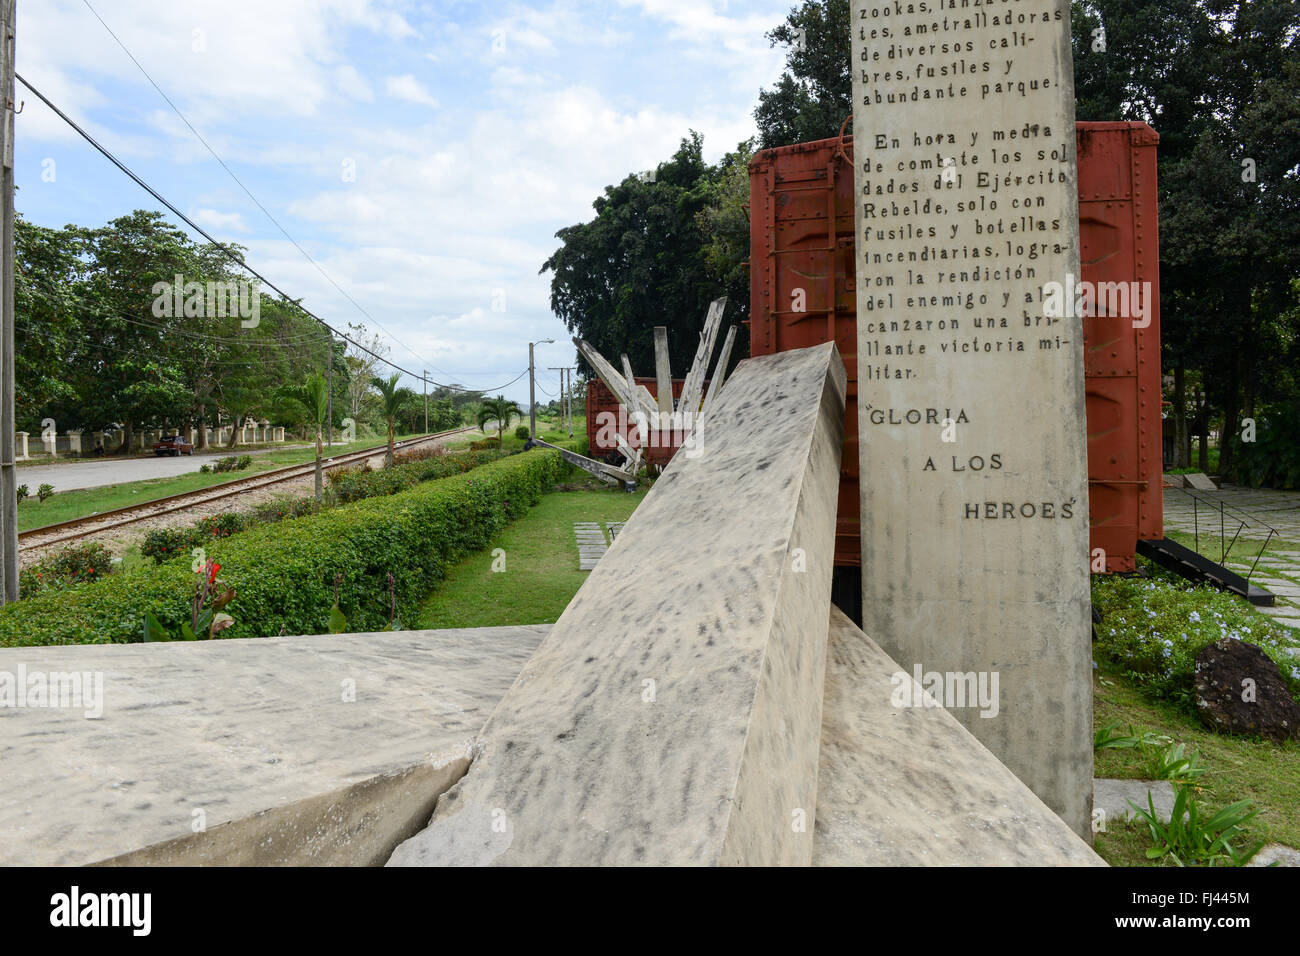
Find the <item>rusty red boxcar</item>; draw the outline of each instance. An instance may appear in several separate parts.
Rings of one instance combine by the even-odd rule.
[[[642,447],[633,423],[628,421],[626,414],[619,420],[620,402],[599,378],[593,376],[587,382],[586,413],[590,457],[599,459],[618,451],[618,447],[605,425],[608,420],[632,449]],[[652,444],[645,451],[645,459],[648,463],[662,466],[667,464],[675,450],[671,445]],[[646,387],[652,396],[657,397],[657,380],[653,377],[637,377],[635,382]],[[673,379],[673,394],[675,399],[680,397],[685,379]],[[707,381],[702,395],[707,392]],[[613,417],[606,419],[602,414]]]
[[[1102,316],[1084,319],[1091,548],[1104,550],[1107,572],[1134,570],[1137,539],[1162,537],[1160,337],[1155,132],[1144,123],[1078,123],[1077,128],[1082,281],[1148,283],[1148,323],[1141,327]],[[852,137],[842,137],[762,151],[751,161],[751,261],[750,355],[761,355],[835,340],[847,370],[848,394],[836,540],[836,565],[860,565],[855,278]]]

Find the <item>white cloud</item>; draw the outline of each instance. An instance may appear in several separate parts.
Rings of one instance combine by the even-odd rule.
[[[439,104],[436,98],[411,74],[387,77],[385,81],[385,89],[388,96],[416,104],[437,108]]]
[[[249,229],[241,213],[228,213],[208,208],[198,208],[190,215],[198,224],[213,230],[233,231],[247,233]]]
[[[572,364],[572,346],[549,306],[549,276],[537,272],[556,247],[555,230],[592,217],[591,203],[606,185],[667,159],[691,127],[705,134],[706,154],[713,160],[754,132],[751,114],[757,89],[778,77],[783,51],[771,51],[762,35],[782,20],[792,0],[756,0],[732,10],[709,0],[621,0],[618,7],[589,0],[539,0],[538,5],[456,5],[441,14],[404,0],[230,0],[220,5],[193,0],[90,0],[236,173],[329,275],[416,355],[392,341],[392,361],[473,386],[499,386],[524,367],[527,341],[555,337],[543,365]],[[366,318],[251,205],[78,0],[20,4],[19,68],[106,143],[206,228],[237,235],[260,271],[337,326]],[[39,155],[59,156],[62,189],[64,144],[74,135],[29,96],[18,137]],[[135,189],[107,166],[101,181],[115,198]],[[56,222],[92,220],[70,208],[53,215]],[[506,51],[491,53],[493,29],[500,29]],[[193,30],[204,29],[205,51],[193,51]],[[34,188],[19,193],[19,203],[38,198]],[[643,72],[646,63],[663,64],[660,74]],[[506,392],[518,399],[527,381]]]
[[[351,64],[342,64],[334,70],[334,77],[337,87],[343,94],[351,99],[363,102],[371,102],[374,98],[374,94],[369,84],[361,74]]]

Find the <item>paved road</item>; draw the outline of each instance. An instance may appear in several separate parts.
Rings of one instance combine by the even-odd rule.
[[[1229,541],[1238,534],[1226,565],[1241,574],[1248,574],[1272,527],[1277,532],[1269,542],[1269,553],[1261,558],[1251,577],[1252,583],[1274,593],[1277,599],[1275,607],[1259,609],[1281,624],[1300,629],[1300,531],[1300,492],[1245,488],[1227,484],[1217,491],[1164,489],[1165,528],[1191,534],[1197,526],[1201,535],[1211,535],[1216,539],[1213,546],[1202,544],[1201,553],[1218,561],[1217,544],[1220,525],[1218,502],[1225,503],[1224,530]],[[1240,521],[1246,521],[1245,527],[1238,528]]]
[[[58,491],[81,489],[150,479],[170,477],[197,472],[203,463],[230,454],[223,451],[197,452],[192,456],[164,457],[145,457],[129,459],[77,461],[51,465],[37,465],[23,466],[17,469],[17,482],[28,486],[30,493],[34,495],[40,484],[49,483]],[[265,455],[271,451],[283,450],[284,445],[273,448],[254,451],[239,449],[235,454]]]

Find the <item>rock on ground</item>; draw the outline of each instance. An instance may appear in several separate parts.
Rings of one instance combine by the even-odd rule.
[[[1204,724],[1221,733],[1256,735],[1278,742],[1290,738],[1300,740],[1300,706],[1283,680],[1278,665],[1259,648],[1239,640],[1224,638],[1205,648],[1197,657],[1194,684],[1196,705]]]
[[[1093,803],[1094,815],[1099,809],[1104,813],[1103,820],[1107,822],[1132,820],[1139,818],[1128,801],[1145,810],[1149,810],[1148,795],[1154,803],[1157,816],[1164,823],[1171,819],[1175,798],[1173,786],[1169,781],[1153,781],[1099,778],[1094,780],[1094,794]]]

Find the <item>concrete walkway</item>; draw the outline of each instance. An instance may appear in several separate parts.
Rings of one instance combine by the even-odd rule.
[[[51,464],[26,465],[17,468],[18,484],[27,484],[32,495],[42,483],[50,483],[58,492],[197,473],[204,462],[209,463],[217,458],[247,454],[258,456],[303,445],[291,445],[280,445],[255,450],[242,448],[232,452],[222,449],[196,453],[191,456],[143,457],[96,460],[80,460]]]
[[[1279,623],[1294,628],[1300,628],[1300,492],[1247,488],[1226,484],[1217,491],[1188,491],[1172,488],[1164,488],[1165,530],[1192,535],[1199,526],[1202,555],[1219,560],[1218,538],[1220,534],[1219,502],[1225,505],[1223,528],[1229,543],[1237,535],[1226,562],[1229,568],[1244,575],[1249,573],[1271,528],[1277,532],[1268,543],[1269,551],[1262,557],[1250,578],[1252,583],[1275,594],[1277,599],[1275,607],[1259,609]],[[1205,543],[1207,534],[1215,539],[1212,545]],[[1238,533],[1239,523],[1244,520],[1248,522]]]

